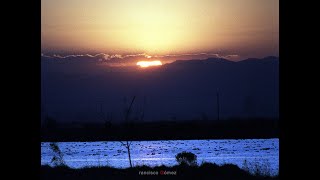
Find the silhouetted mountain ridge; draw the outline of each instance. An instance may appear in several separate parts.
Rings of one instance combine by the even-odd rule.
[[[132,112],[132,119],[138,119],[144,106],[145,108],[144,121],[163,120],[186,120],[204,118],[217,119],[217,90],[219,90],[220,102],[220,118],[252,118],[256,117],[267,118],[277,118],[279,114],[279,62],[277,57],[270,56],[260,59],[251,58],[236,62],[218,58],[210,58],[203,60],[179,60],[151,70],[141,70],[137,68],[131,68],[132,70],[123,72],[113,71],[113,67],[101,66],[94,61],[86,63],[63,63],[52,60],[48,63],[42,60],[42,101],[44,112],[60,121],[101,121],[100,105],[102,104],[102,113],[107,114],[113,113],[113,121],[123,121],[123,110],[128,102],[134,95],[137,97]]]

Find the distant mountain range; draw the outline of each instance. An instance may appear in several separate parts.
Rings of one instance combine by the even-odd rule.
[[[132,97],[136,96],[131,115],[131,119],[139,120],[144,110],[144,116],[143,121],[170,120],[217,119],[217,93],[220,101],[220,119],[235,118],[252,118],[256,117],[269,118],[278,118],[279,114],[279,61],[278,57],[269,56],[261,59],[252,58],[237,62],[219,58],[211,58],[204,60],[179,60],[159,67],[141,70],[137,67],[117,68],[105,66],[98,58],[72,57],[64,59],[42,57],[42,115],[47,115],[60,121],[69,122],[74,121],[101,122],[108,117],[118,123],[124,119],[124,110]]]

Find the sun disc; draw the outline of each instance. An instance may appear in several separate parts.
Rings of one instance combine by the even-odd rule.
[[[157,60],[158,61],[142,61],[136,62],[138,63],[135,65],[141,66],[139,67],[144,68],[152,66],[161,66],[162,65],[161,61]]]

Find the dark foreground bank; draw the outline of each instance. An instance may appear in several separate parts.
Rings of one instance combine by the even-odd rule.
[[[169,121],[163,122],[148,122],[141,123],[133,122],[129,124],[87,124],[76,126],[69,124],[59,124],[51,125],[48,127],[43,127],[41,130],[41,142],[62,141],[107,141],[130,140],[170,140],[177,139],[181,140],[188,139],[238,139],[279,138],[279,128],[277,119],[230,119],[232,120],[214,121],[206,121],[200,120],[180,122]]]
[[[194,179],[210,179],[221,180],[219,179],[228,180],[276,180],[280,178],[278,176],[274,177],[259,175],[253,175],[246,171],[239,168],[237,165],[227,164],[220,166],[210,163],[204,163],[199,166],[195,166],[177,165],[172,167],[160,166],[155,167],[141,166],[132,168],[120,169],[109,167],[90,167],[79,169],[74,169],[67,167],[59,167],[41,166],[41,180],[87,180],[126,179]]]

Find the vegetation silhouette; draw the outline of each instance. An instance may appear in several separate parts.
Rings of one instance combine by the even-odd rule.
[[[175,156],[176,160],[180,166],[181,165],[196,166],[197,164],[197,156],[194,154],[190,152],[182,151],[184,152],[179,153]]]
[[[105,127],[104,124],[84,123],[80,123],[78,128],[71,124],[61,124],[53,130],[49,130],[44,128],[41,129],[41,142],[64,141],[114,141],[153,140],[196,139],[241,139],[250,138],[248,139],[257,138],[255,139],[264,138],[279,138],[279,130],[278,119],[264,119],[260,118],[244,119],[235,118],[231,119],[222,119],[218,121],[203,117],[195,120],[183,121],[168,121],[146,122],[136,122],[132,121],[127,123],[114,123],[109,127]]]
[[[133,96],[132,100],[128,108],[126,108],[125,113],[125,118],[126,128],[129,128],[129,115],[130,115],[133,104],[136,97],[137,96]],[[131,154],[130,149],[132,142],[133,141],[129,142],[127,139],[125,142],[120,141],[120,142],[127,150],[129,163],[131,168],[132,167],[133,167],[131,159]]]
[[[179,179],[183,180],[188,179],[214,179],[235,180],[233,179],[242,180],[277,180],[280,178],[277,176],[268,176],[253,174],[251,174],[235,165],[231,164],[225,164],[220,166],[216,164],[208,163],[203,163],[199,166],[187,166],[182,164],[169,167],[163,165],[154,167],[142,166],[138,166],[122,169],[111,167],[89,167],[78,169],[74,169],[67,167],[59,167],[41,166],[41,172],[40,179],[45,180],[52,180],[56,179],[63,180],[82,180],[93,179],[97,180],[108,179],[122,179],[130,177],[130,179]],[[158,175],[141,175],[138,173],[142,171],[149,171],[158,172]],[[160,175],[160,171],[172,172],[176,172],[175,175]]]
[[[50,142],[50,148],[53,152],[54,153],[53,157],[51,161],[51,164],[52,162],[54,166],[66,166],[66,164],[63,158],[63,156],[64,156],[62,151],[60,149],[57,143],[56,142],[52,142],[51,144]]]

